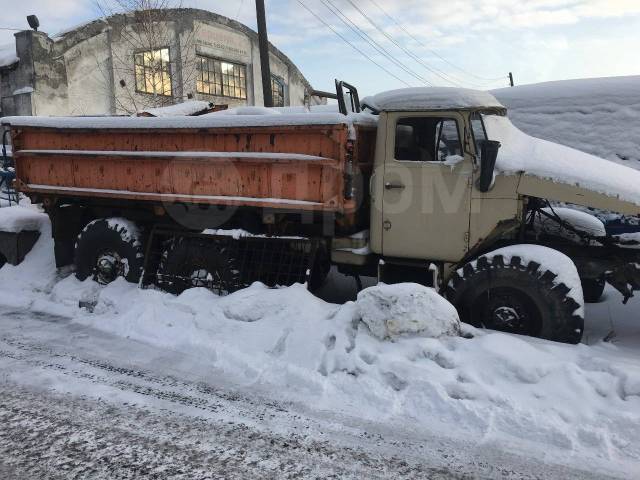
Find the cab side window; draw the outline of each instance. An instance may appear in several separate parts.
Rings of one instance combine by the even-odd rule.
[[[403,161],[438,162],[444,162],[454,156],[462,156],[462,150],[458,126],[455,119],[442,117],[406,117],[399,119],[396,125],[395,142],[395,159]]]

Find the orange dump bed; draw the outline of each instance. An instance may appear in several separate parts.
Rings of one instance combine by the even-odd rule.
[[[114,129],[115,122],[75,119],[64,122],[55,119],[36,121],[10,117],[2,122],[11,129],[18,188],[27,194],[41,197],[94,197],[154,202],[173,202],[266,207],[289,210],[316,210],[349,214],[355,211],[358,202],[349,193],[349,175],[368,174],[372,168],[375,133],[375,125],[357,125],[340,122],[301,125],[213,126],[202,120],[190,120],[183,124],[157,121],[158,119],[123,119]]]

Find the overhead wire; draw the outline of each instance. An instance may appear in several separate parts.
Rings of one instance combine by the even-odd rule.
[[[373,47],[379,53],[389,60],[404,71],[419,81],[427,85],[432,85],[432,83],[411,69],[402,62],[393,56],[394,55],[390,52],[347,17],[339,10],[331,0],[321,0],[324,6],[345,25],[354,32],[362,39]]]
[[[313,16],[342,40],[349,45],[361,55],[389,75],[409,87],[411,86],[410,84],[379,63],[368,55],[356,45],[338,31],[330,24],[323,19],[300,0],[296,0],[299,4]]]
[[[419,57],[407,49],[390,35],[375,22],[356,4],[351,0],[346,0],[357,12],[364,17],[367,21],[371,25],[397,47],[403,51],[407,55],[424,67],[426,69],[443,80],[451,84],[458,86],[462,86],[460,82],[448,77],[450,77],[446,73],[442,72],[435,68],[430,66]]]
[[[450,61],[427,45],[409,31],[395,18],[388,13],[383,7],[378,4],[376,0],[368,0],[377,8],[399,28],[412,39],[431,53],[447,64],[463,73],[474,77],[480,80],[490,82],[494,82],[508,78],[505,76],[490,78],[480,76],[457,65]]]

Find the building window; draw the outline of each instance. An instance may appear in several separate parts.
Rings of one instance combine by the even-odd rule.
[[[285,105],[284,100],[284,83],[279,77],[271,76],[271,84],[273,104],[274,107],[282,107]]]
[[[246,86],[246,66],[223,61],[210,58],[199,55],[197,63],[197,92],[199,93],[241,99],[247,99]]]
[[[136,87],[136,91],[144,93],[166,96],[172,96],[172,87],[170,65],[169,48],[161,48],[159,49],[139,52],[134,55]]]

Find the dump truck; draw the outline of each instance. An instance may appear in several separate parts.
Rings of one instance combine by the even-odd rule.
[[[76,277],[106,284],[120,277],[143,286],[154,285],[177,294],[190,287],[206,287],[223,294],[260,281],[272,287],[305,281],[312,290],[321,285],[333,265],[343,274],[375,276],[382,282],[417,282],[437,289],[455,305],[463,321],[478,326],[572,343],[580,342],[584,323],[583,299],[597,301],[607,281],[627,299],[640,287],[640,257],[634,241],[607,236],[588,209],[599,209],[633,215],[640,213],[640,172],[572,149],[526,136],[509,122],[506,109],[488,92],[451,88],[397,89],[360,100],[354,86],[337,81],[337,107],[237,108],[195,117],[5,117],[1,124],[10,131],[18,190],[43,207],[51,219],[57,267],[74,264]],[[565,258],[579,275],[578,285],[567,281]]]

